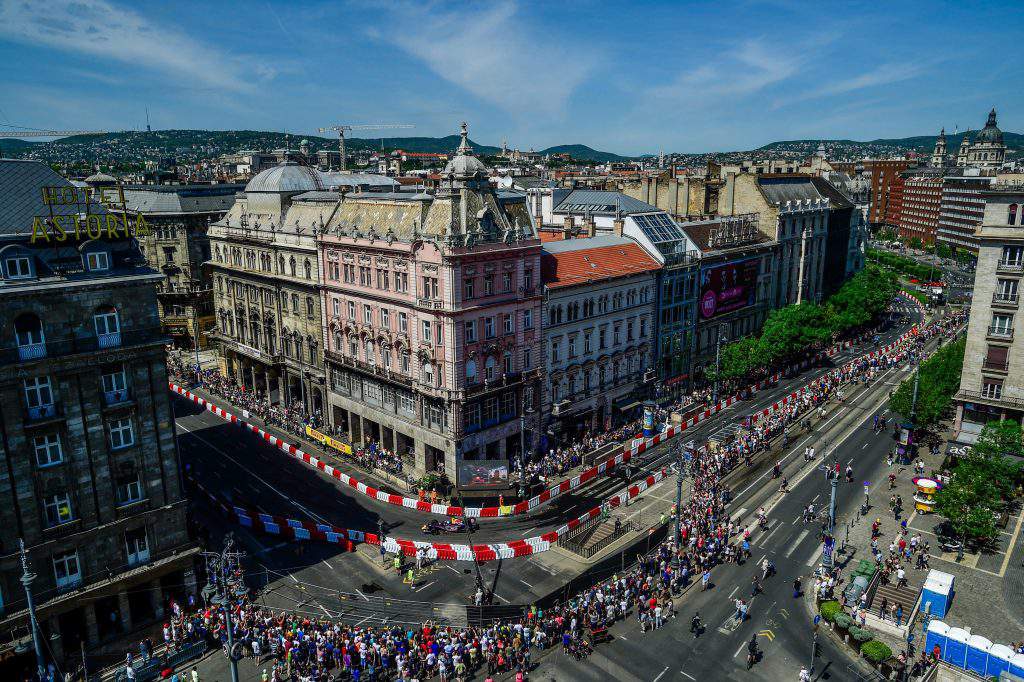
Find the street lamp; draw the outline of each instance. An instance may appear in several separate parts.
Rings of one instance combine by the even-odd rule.
[[[231,591],[237,582],[228,578],[232,565],[239,567],[243,553],[231,551],[234,545],[233,533],[228,533],[224,540],[224,548],[220,553],[212,552],[204,552],[208,567],[208,580],[212,575],[216,584],[208,584],[203,593],[212,594],[208,601],[224,609],[227,640],[227,652],[230,668],[232,682],[239,682],[237,663],[233,649],[234,641],[231,614],[233,598]]]
[[[31,585],[37,575],[29,570],[27,559],[27,553],[23,539],[19,539],[20,555],[21,564],[23,573],[20,579],[25,592],[36,659],[38,680],[46,680],[46,668],[42,650],[40,632],[31,591]]]
[[[717,405],[719,397],[720,365],[720,353],[723,336],[724,323],[718,325],[717,329],[716,338],[715,369],[715,374],[712,405]]]

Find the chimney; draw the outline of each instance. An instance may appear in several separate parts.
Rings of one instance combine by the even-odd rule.
[[[566,215],[563,219],[563,239],[570,239],[573,237],[574,227],[574,219],[572,215]]]
[[[621,217],[616,217],[613,222],[613,231],[614,235],[619,237],[623,236],[624,224],[624,219]]]
[[[643,177],[641,181],[641,189],[642,201],[650,203],[650,177]]]
[[[592,216],[587,216],[585,224],[585,228],[587,237],[592,237],[596,236],[596,227],[594,219]]]
[[[729,172],[726,177],[726,201],[725,206],[721,213],[724,215],[734,215],[734,208],[736,173],[734,172]]]

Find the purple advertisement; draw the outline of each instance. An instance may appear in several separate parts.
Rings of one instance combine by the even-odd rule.
[[[701,319],[708,319],[755,304],[756,286],[759,270],[760,258],[749,258],[749,259],[734,261],[710,268],[702,271],[701,278],[699,307]]]

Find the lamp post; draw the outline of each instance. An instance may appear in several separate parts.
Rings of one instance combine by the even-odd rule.
[[[20,580],[25,591],[34,648],[36,659],[38,680],[46,680],[46,671],[45,660],[43,656],[40,633],[31,590],[31,585],[37,575],[28,569],[27,553],[23,539],[19,539],[21,567],[23,572]]]
[[[684,448],[681,443],[675,443],[675,447],[677,459],[677,463],[675,517],[673,542],[672,544],[674,557],[673,562],[675,571],[678,571],[680,566],[679,549],[680,536],[681,532],[681,514],[682,492],[683,481],[685,476],[685,469]]]
[[[212,593],[211,602],[224,609],[227,640],[227,652],[230,668],[232,682],[239,682],[237,662],[233,650],[234,640],[231,616],[233,597],[231,593],[232,583],[228,578],[232,565],[238,566],[244,553],[231,551],[234,545],[233,535],[229,532],[224,538],[224,548],[220,553],[214,552],[204,552],[209,571],[217,582],[213,585],[208,585],[203,592]]]
[[[719,397],[720,367],[720,356],[721,344],[723,340],[723,333],[724,323],[717,326],[716,341],[715,366],[715,375],[712,405],[717,405]]]

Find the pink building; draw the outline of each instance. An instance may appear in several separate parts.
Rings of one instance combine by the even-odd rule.
[[[328,378],[328,417],[335,426],[348,430],[354,442],[376,441],[389,450],[410,455],[408,464],[416,474],[441,470],[462,489],[502,485],[502,473],[524,448],[532,450],[538,437],[539,382],[542,368],[541,339],[540,243],[521,194],[491,189],[486,169],[468,145],[463,124],[462,143],[446,167],[437,194],[366,194],[343,197],[317,239],[321,272],[325,356]]]

